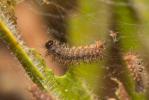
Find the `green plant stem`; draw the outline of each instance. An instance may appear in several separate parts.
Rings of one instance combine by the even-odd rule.
[[[43,80],[47,79],[44,76],[47,74],[43,72],[41,73],[34,64],[31,60],[26,52],[21,46],[18,42],[20,41],[17,41],[16,37],[13,36],[13,32],[12,34],[11,32],[5,25],[1,20],[0,22],[0,37],[2,37],[2,38],[11,49],[16,56],[23,66],[24,68],[30,76],[35,83],[39,85],[38,86],[46,90],[47,90],[46,86],[44,86],[45,84],[44,85]],[[48,67],[43,64],[44,65],[44,69],[42,70],[47,70],[47,69],[49,70]],[[50,73],[54,79],[54,76],[52,72],[53,71],[49,71],[49,75]],[[40,58],[36,58],[39,62],[43,62],[39,60],[41,59]]]

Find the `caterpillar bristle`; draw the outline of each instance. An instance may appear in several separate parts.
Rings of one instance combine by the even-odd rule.
[[[57,42],[59,41],[53,41],[51,40],[47,42],[45,46],[48,50],[48,53],[51,55],[53,55],[54,59],[60,63],[65,64],[79,64],[80,62],[91,63],[89,62],[94,62],[98,60],[101,60],[103,57],[104,51],[105,49],[104,44],[99,41],[95,41],[97,42],[94,44],[88,45],[88,46],[70,47],[67,45],[63,43]]]
[[[143,63],[141,58],[137,55],[130,53],[129,53],[125,55],[124,58],[125,61],[127,65],[128,69],[130,73],[133,78],[133,80],[134,80],[136,85],[135,88],[137,92],[143,92],[145,89],[144,78],[146,77],[145,74],[147,72],[145,72]]]

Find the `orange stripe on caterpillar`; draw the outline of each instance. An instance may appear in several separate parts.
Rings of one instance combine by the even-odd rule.
[[[70,47],[65,44],[61,43],[57,41],[49,40],[51,41],[48,41],[45,45],[45,46],[48,50],[48,54],[49,54],[53,55],[54,59],[58,61],[63,64],[77,64],[82,61],[86,63],[99,60],[103,58],[104,50],[105,49],[104,44],[98,41],[94,44],[89,45],[87,46],[71,47]]]
[[[138,55],[135,55],[131,53],[129,53],[125,55],[124,58],[125,61],[127,65],[128,69],[130,73],[133,78],[133,79],[136,83],[136,87],[135,87],[137,92],[145,91],[144,90],[145,86],[144,85],[144,79],[145,75],[144,77],[145,73],[144,66],[142,60],[143,59],[140,59]]]

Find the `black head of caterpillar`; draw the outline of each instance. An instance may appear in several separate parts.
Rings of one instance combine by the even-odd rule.
[[[54,59],[57,61],[58,61],[63,64],[77,64],[82,61],[86,63],[95,61],[99,60],[103,58],[104,51],[105,49],[104,44],[98,41],[94,44],[89,45],[87,46],[71,47],[70,47],[63,43],[61,43],[57,41],[49,40],[51,41],[48,41],[45,45],[46,49],[47,47],[48,53],[49,54],[53,55]]]
[[[50,40],[45,44],[45,47],[48,48],[46,49],[51,48],[52,44],[53,46],[53,42],[54,41]]]

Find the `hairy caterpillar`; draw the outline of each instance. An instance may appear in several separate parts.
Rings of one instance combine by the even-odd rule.
[[[98,41],[94,44],[93,44],[86,46],[73,47],[69,47],[65,44],[61,43],[57,41],[49,40],[51,41],[48,41],[45,45],[45,46],[48,50],[48,54],[49,54],[53,55],[54,59],[58,61],[63,64],[75,64],[75,63],[77,64],[82,61],[83,62],[87,63],[92,61],[96,61],[101,59],[103,58],[104,50],[105,49],[104,44]]]
[[[142,60],[143,59],[140,59],[138,55],[135,55],[131,53],[129,53],[124,56],[124,60],[125,60],[129,71],[133,78],[133,79],[136,83],[136,87],[135,87],[137,92],[145,91],[144,90],[145,87],[144,86],[144,81],[145,73],[144,66]]]

